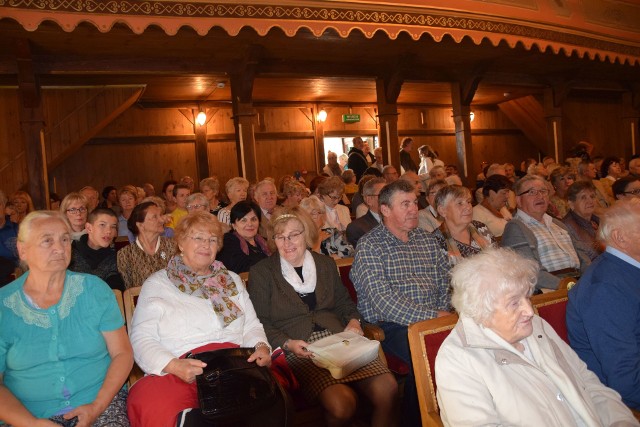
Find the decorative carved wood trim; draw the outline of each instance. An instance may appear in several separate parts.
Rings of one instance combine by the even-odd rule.
[[[331,27],[342,37],[347,37],[353,31],[360,31],[369,39],[379,32],[384,32],[393,40],[403,31],[416,40],[428,33],[436,42],[449,34],[457,43],[467,36],[479,45],[486,38],[495,45],[505,42],[513,47],[520,42],[528,50],[535,46],[542,51],[550,48],[556,53],[563,51],[567,56],[574,54],[592,59],[626,62],[634,64],[640,63],[640,46],[637,41],[640,26],[629,19],[624,19],[625,25],[616,25],[615,19],[592,11],[587,3],[571,9],[571,19],[567,21],[566,10],[551,10],[546,2],[536,0],[537,10],[510,2],[509,8],[483,2],[432,2],[436,6],[425,7],[423,2],[407,0],[401,5],[371,1],[367,3],[331,2],[331,6],[315,1],[284,1],[278,4],[234,3],[221,3],[206,1],[145,1],[121,0],[81,2],[65,0],[23,0],[19,2],[0,1],[0,16],[14,18],[28,31],[33,31],[45,20],[53,21],[66,31],[71,31],[82,22],[89,22],[102,32],[107,32],[117,23],[125,23],[135,34],[142,34],[149,25],[159,25],[168,35],[175,35],[182,26],[188,26],[204,37],[213,26],[220,26],[233,36],[238,34],[243,27],[252,27],[261,37],[274,27],[279,27],[289,36],[294,36],[302,28],[307,28],[317,37]],[[634,13],[638,6],[608,1],[606,7],[621,16],[627,15],[625,7]]]

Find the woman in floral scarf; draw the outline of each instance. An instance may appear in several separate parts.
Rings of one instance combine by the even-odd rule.
[[[147,375],[132,388],[128,404],[128,413],[132,427],[176,425],[176,416],[184,410],[198,407],[195,377],[203,372],[204,362],[183,357],[187,354],[229,347],[254,347],[255,351],[247,361],[266,367],[271,363],[270,350],[262,324],[257,318],[252,304],[240,278],[214,258],[222,245],[221,225],[214,216],[207,212],[194,212],[185,217],[175,229],[175,237],[180,253],[170,259],[167,268],[156,272],[144,282],[132,322],[130,335],[136,362]]]

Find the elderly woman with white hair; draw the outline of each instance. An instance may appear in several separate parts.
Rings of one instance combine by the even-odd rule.
[[[452,303],[460,316],[458,323],[441,346],[436,359],[436,373],[437,393],[443,424],[447,426],[509,425],[514,426],[635,426],[640,425],[615,391],[603,385],[578,356],[557,334],[547,322],[535,314],[529,298],[535,286],[538,267],[536,262],[525,258],[508,249],[491,249],[463,261],[452,270]]]
[[[210,206],[209,201],[206,196],[202,193],[193,193],[187,197],[186,202],[186,208],[189,213],[199,211],[210,212]]]

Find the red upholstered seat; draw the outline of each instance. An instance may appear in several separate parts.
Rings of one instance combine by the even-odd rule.
[[[565,289],[533,296],[531,301],[535,311],[540,317],[544,319],[553,327],[556,332],[565,342],[569,343],[566,322],[566,308],[568,300],[567,294],[567,290]]]

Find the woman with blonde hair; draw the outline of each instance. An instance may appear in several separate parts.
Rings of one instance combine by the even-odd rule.
[[[332,227],[326,227],[326,213],[325,206],[317,196],[309,196],[301,201],[300,206],[312,219],[312,224],[317,228],[317,235],[311,248],[315,252],[330,256],[334,258],[342,258],[354,256],[355,251],[352,245],[346,241],[345,234]]]
[[[86,234],[85,225],[86,227],[87,218],[89,210],[89,202],[83,195],[77,192],[73,192],[65,196],[60,206],[60,212],[64,214],[70,223],[72,230],[71,236],[73,240],[79,240],[82,235]]]
[[[245,178],[239,177],[235,177],[228,180],[225,185],[226,194],[229,200],[229,204],[223,208],[219,210],[217,218],[223,226],[225,232],[229,230],[231,226],[230,215],[230,211],[233,206],[240,201],[247,199],[247,194],[249,186],[249,182]]]
[[[311,362],[312,353],[307,350],[308,343],[342,331],[350,331],[362,335],[361,316],[341,281],[334,261],[330,258],[307,250],[315,243],[316,227],[309,224],[308,214],[299,208],[283,209],[273,214],[271,243],[276,247],[274,254],[251,267],[248,287],[251,291],[251,299],[271,345],[283,349],[290,365],[300,383],[303,394],[309,402],[319,401],[325,410],[325,421],[328,426],[347,425],[355,412],[359,393],[364,394],[373,405],[372,426],[393,426],[397,423],[394,412],[398,383],[385,366],[377,359],[340,380],[333,379],[328,370],[317,367]]]
[[[205,195],[209,202],[209,209],[212,214],[216,216],[220,210],[227,205],[220,198],[220,184],[218,178],[214,176],[206,178],[200,181],[199,188],[201,193]]]
[[[26,216],[26,215],[35,210],[34,205],[32,199],[28,193],[24,191],[19,190],[14,192],[9,199],[9,204],[12,205],[15,210],[15,217],[11,217],[13,221],[19,224]]]
[[[127,223],[133,210],[137,204],[138,198],[138,193],[136,187],[129,185],[124,185],[118,192],[118,200],[121,208],[121,212],[118,218],[118,236],[128,236],[128,231]]]
[[[320,200],[324,203],[326,211],[326,226],[322,228],[334,228],[341,232],[345,231],[347,226],[351,221],[349,209],[346,206],[338,204],[344,195],[345,184],[340,177],[330,177],[319,184],[317,191]]]
[[[284,186],[283,195],[285,198],[283,202],[282,201],[282,206],[289,208],[292,208],[299,205],[300,201],[307,196],[308,192],[305,186],[301,183],[297,181],[288,181]]]

